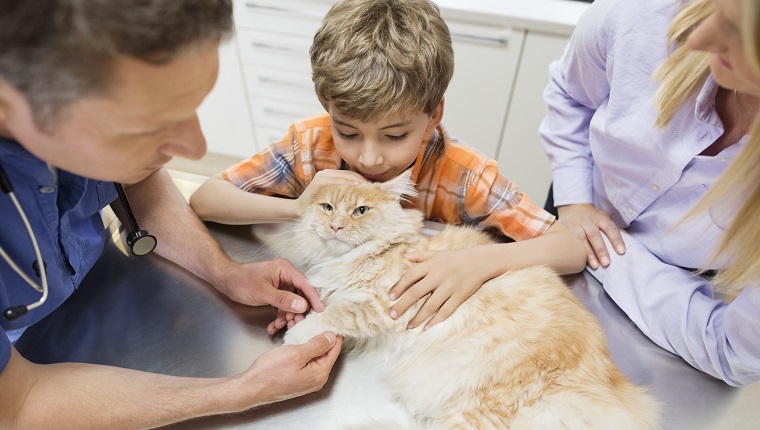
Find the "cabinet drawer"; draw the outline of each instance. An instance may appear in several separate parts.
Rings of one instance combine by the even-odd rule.
[[[300,103],[312,103],[310,104],[322,107],[316,100],[314,87],[309,74],[285,69],[279,69],[270,67],[252,66],[244,66],[244,78],[249,96],[270,98],[280,100],[285,100]]]
[[[309,49],[311,45],[311,39],[301,36],[285,35],[245,29],[237,30],[238,47],[242,64],[250,65],[260,65],[297,70],[309,76],[311,72],[311,67],[309,55]]]
[[[237,0],[234,5],[234,16],[237,28],[245,28],[262,30],[313,37],[319,27],[324,16],[332,3],[328,1],[278,0]]]
[[[251,97],[249,101],[251,108],[251,119],[256,126],[273,127],[285,133],[290,125],[294,121],[316,115],[325,111],[316,101],[316,97],[314,97],[314,103],[296,103],[283,101],[261,97]],[[319,107],[314,106],[315,102]]]

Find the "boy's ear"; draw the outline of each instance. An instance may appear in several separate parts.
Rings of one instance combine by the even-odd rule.
[[[381,190],[393,196],[398,200],[402,200],[404,195],[412,197],[417,197],[419,193],[414,186],[414,182],[411,179],[411,169],[405,171],[398,176],[392,179],[379,184]]]
[[[436,109],[432,113],[430,122],[427,130],[431,130],[437,127],[441,123],[444,113],[445,97],[442,97]]]

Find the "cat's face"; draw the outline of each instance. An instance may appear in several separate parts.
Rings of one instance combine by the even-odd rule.
[[[329,251],[335,254],[345,254],[360,245],[377,238],[385,232],[389,231],[388,227],[402,216],[403,210],[400,204],[401,195],[405,194],[412,195],[416,193],[408,179],[408,173],[384,183],[353,185],[326,185],[316,192],[311,204],[302,216],[302,222],[319,237]]]

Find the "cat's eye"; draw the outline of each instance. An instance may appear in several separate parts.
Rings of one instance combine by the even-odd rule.
[[[360,206],[356,208],[353,213],[354,216],[360,216],[366,214],[369,210],[370,208],[366,206]]]
[[[322,206],[323,210],[328,213],[330,213],[333,211],[333,207],[329,204],[327,203],[323,203]]]

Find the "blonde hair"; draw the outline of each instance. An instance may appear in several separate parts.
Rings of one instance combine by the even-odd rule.
[[[723,217],[735,208],[739,208],[733,217],[715,254],[715,258],[721,255],[727,256],[732,265],[719,273],[713,282],[723,288],[737,291],[744,287],[760,280],[760,260],[756,257],[760,249],[760,223],[756,222],[756,217],[760,210],[760,115],[758,113],[750,130],[749,141],[740,154],[693,210],[691,214],[707,210],[711,205],[718,204],[723,207]],[[760,4],[755,0],[743,0],[742,38],[746,59],[756,76],[760,77]]]
[[[313,80],[317,97],[325,108],[330,104],[342,114],[361,121],[372,121],[390,114],[405,114],[419,112],[430,114],[436,109],[446,90],[453,73],[454,59],[449,31],[435,4],[426,0],[343,0],[332,6],[315,36],[310,51]]]
[[[654,75],[654,80],[661,83],[655,97],[655,107],[658,114],[655,126],[659,128],[666,128],[676,113],[703,85],[710,72],[709,67],[709,54],[703,52],[690,50],[684,45],[693,28],[713,12],[714,8],[713,0],[697,0],[684,8],[672,20],[667,36],[668,45],[672,47],[671,53],[664,63],[658,68]]]

